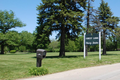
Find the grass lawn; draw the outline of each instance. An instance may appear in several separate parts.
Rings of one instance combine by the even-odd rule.
[[[107,64],[120,63],[120,51],[108,51],[107,54],[109,55],[102,55],[101,59],[103,60],[99,61],[99,52],[88,52],[88,55],[85,60],[83,57],[83,52],[66,52],[66,57],[60,58],[58,57],[59,53],[58,52],[50,53],[48,51],[46,58],[42,60],[42,66],[46,68],[48,68],[49,72],[49,74],[58,72],[65,71],[78,68],[83,68],[87,67],[103,65]],[[0,80],[13,80],[17,79],[22,78],[32,77],[32,75],[30,75],[28,71],[29,71],[29,68],[34,67],[36,67],[36,53],[18,53],[14,54],[10,54],[0,55]]]

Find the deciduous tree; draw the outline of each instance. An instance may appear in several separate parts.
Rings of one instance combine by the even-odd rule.
[[[4,54],[4,47],[6,43],[7,39],[8,40],[6,36],[6,33],[11,29],[17,27],[21,27],[25,26],[25,24],[21,22],[17,17],[16,19],[13,11],[8,11],[10,12],[6,11],[0,11],[0,34],[2,37],[0,40],[1,50],[1,54]]]

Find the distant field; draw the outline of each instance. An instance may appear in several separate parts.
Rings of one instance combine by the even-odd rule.
[[[83,57],[83,52],[66,52],[66,57],[60,58],[58,57],[59,53],[57,52],[50,52],[52,53],[48,52],[47,55],[47,56],[42,62],[42,66],[43,66],[49,70],[49,74],[58,72],[65,71],[73,69],[80,68],[95,66],[98,66],[107,64],[120,63],[120,51],[108,51],[107,54],[109,55],[102,55],[102,59],[103,60],[99,61],[99,52],[88,52],[88,58],[87,56],[85,60]],[[10,54],[0,55],[0,80],[12,80],[22,78],[31,77],[33,76],[29,74],[28,71],[29,68],[37,66],[36,65],[36,53],[18,53],[14,54]]]

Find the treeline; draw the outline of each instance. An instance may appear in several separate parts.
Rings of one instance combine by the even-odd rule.
[[[33,52],[34,50],[33,46],[33,42],[35,38],[34,34],[30,33],[26,31],[23,31],[19,33],[16,31],[9,31],[5,34],[2,34],[0,39],[4,39],[5,40],[4,45],[4,53],[9,52],[17,52],[15,51],[23,52],[30,51],[28,52]],[[0,50],[1,52],[1,47],[3,46],[0,46]]]
[[[74,41],[70,40],[69,40],[67,44],[65,44],[65,51],[68,52],[83,52],[84,48],[83,41],[84,36],[79,36],[79,38]],[[112,41],[109,39],[107,39],[106,42],[106,50],[109,51],[120,51],[120,41],[118,41],[117,45],[115,41],[114,43],[113,39]],[[51,43],[49,44],[47,49],[46,50],[50,52],[59,52],[60,50],[60,41],[54,40],[55,39],[51,40]],[[91,45],[93,46],[88,46],[88,51],[99,51],[99,45]],[[100,44],[103,45],[103,43]],[[102,48],[103,50],[103,47]]]
[[[10,29],[17,27],[22,27],[26,25],[17,18],[15,18],[13,11],[0,11],[0,46],[1,54],[4,54],[4,52],[11,51],[20,51],[20,52],[24,51],[35,52],[38,48],[42,49],[46,49],[48,51],[60,51],[59,55],[60,57],[65,56],[66,51],[70,52],[74,51],[83,51],[83,33],[87,33],[85,34],[92,33],[90,34],[95,33],[101,32],[102,39],[100,40],[102,41],[103,55],[106,55],[106,51],[117,50],[119,50],[120,46],[120,26],[118,26],[120,20],[119,17],[113,16],[113,14],[110,9],[110,8],[107,3],[102,0],[98,9],[94,9],[94,7],[90,4],[95,1],[93,0],[41,0],[42,2],[41,4],[37,6],[37,12],[38,10],[37,19],[37,23],[38,25],[33,33],[33,34],[26,31],[21,31],[23,32],[19,33],[15,31],[10,31]],[[86,46],[86,57],[87,55],[87,50],[90,51],[98,51],[98,45],[94,46]],[[57,31],[56,38],[58,40],[50,40],[49,36],[53,34],[51,33],[55,31]],[[85,22],[84,26],[81,24]]]
[[[33,33],[31,33],[27,31],[23,31],[19,33],[16,31],[9,31],[8,33],[7,31],[6,38],[7,39],[9,39],[6,42],[6,44],[4,50],[5,53],[10,52],[17,52],[15,51],[24,52],[36,52],[36,47],[37,45],[35,32]],[[65,51],[68,52],[82,52],[83,50],[84,45],[83,44],[83,38],[85,37],[81,36],[78,36],[80,37],[75,40],[76,41],[68,40],[68,41],[65,45]],[[45,46],[48,47],[44,50],[47,50],[49,52],[59,52],[60,50],[60,41],[58,40],[53,39],[51,40],[50,41],[49,45]],[[119,43],[116,44],[113,40],[107,39],[106,42],[106,47],[107,51],[113,51],[120,50],[120,45],[120,41],[118,41]],[[90,46],[88,47],[88,51],[98,51],[99,49],[99,45],[93,45],[95,46]],[[0,47],[0,52],[1,50],[1,45]],[[3,38],[2,35],[1,37]],[[5,36],[4,37],[5,39]]]
[[[60,50],[59,56],[65,56],[65,51],[83,51],[83,33],[87,33],[85,34],[92,33],[90,34],[95,33],[101,32],[102,39],[101,39],[103,51],[102,54],[105,55],[106,55],[106,51],[117,50],[118,50],[119,46],[119,44],[118,46],[120,40],[119,37],[120,31],[119,33],[120,28],[118,25],[119,21],[120,21],[119,17],[113,16],[113,13],[112,13],[110,8],[107,3],[103,0],[101,0],[100,6],[96,10],[92,5],[92,3],[95,1],[93,0],[42,0],[42,2],[41,4],[37,6],[38,15],[37,20],[38,26],[36,27],[36,31],[37,35],[36,36],[36,40],[38,44],[36,47],[39,48],[48,48],[52,51],[54,51],[54,47],[47,47],[50,43],[51,45],[49,37],[52,33],[53,31],[57,31],[58,33],[56,36],[57,40],[58,39],[60,46],[58,44],[59,48],[59,52]],[[90,51],[97,51],[98,49],[98,45],[96,46],[87,46],[86,44],[86,50],[85,52],[87,57],[87,50]],[[84,26],[81,24],[85,22]]]

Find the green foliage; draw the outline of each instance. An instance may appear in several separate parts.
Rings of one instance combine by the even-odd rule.
[[[36,39],[39,40],[40,46],[44,47],[45,44],[49,43],[49,39],[46,38],[54,31],[58,31],[58,33],[56,37],[56,38],[60,38],[61,42],[60,40],[60,56],[64,55],[65,51],[65,40],[72,39],[70,40],[75,40],[78,36],[82,30],[83,29],[82,22],[82,17],[84,16],[84,12],[83,14],[86,4],[86,0],[79,0],[79,2],[75,2],[74,0],[42,0],[42,3],[37,7],[38,13],[39,11],[37,19],[39,27],[38,25],[37,28],[37,36],[40,36]],[[44,40],[41,39],[44,38]],[[67,35],[66,37],[64,36]],[[82,8],[79,8],[80,7]]]
[[[115,42],[113,42],[108,39],[107,41],[106,39],[106,50],[109,51],[115,51],[116,47],[114,43]]]
[[[115,28],[119,27],[117,25],[119,21],[119,18],[114,16],[112,16],[112,13],[109,6],[108,7],[108,3],[105,3],[104,0],[102,0],[99,9],[98,7],[99,13],[99,19],[101,23],[101,27],[100,25],[99,28],[102,32],[103,30],[103,54],[106,55],[106,35],[114,35],[115,29]]]
[[[6,46],[4,49],[5,53],[6,54],[9,50],[10,49]]]
[[[23,45],[19,47],[19,51],[22,52],[26,51],[26,46],[23,46]]]
[[[21,22],[17,17],[16,19],[13,11],[8,11],[10,12],[6,11],[1,11],[0,9],[0,26],[1,24],[0,29],[0,37],[1,35],[0,41],[1,49],[1,53],[4,54],[4,50],[5,44],[8,44],[5,42],[9,40],[8,36],[9,37],[7,33],[11,28],[20,27],[26,26],[25,25],[25,24]],[[13,42],[11,43],[10,41],[10,44],[15,44]],[[14,39],[13,37],[12,39]]]
[[[20,44],[29,48],[31,48],[34,40],[35,39],[34,35],[27,31],[23,31],[20,33],[21,41],[20,39]]]
[[[16,31],[10,31],[6,33],[6,36],[8,40],[6,42],[9,47],[18,46],[19,46],[20,40],[20,36],[18,32]]]
[[[42,29],[38,29],[42,27],[44,26],[37,26],[37,27],[36,30],[37,28],[37,33],[34,41],[34,43],[35,41],[34,46],[36,46],[36,48],[40,48],[44,49],[47,48],[50,42],[49,35],[46,30],[46,32],[44,32],[43,27]]]
[[[27,31],[23,31],[18,35],[20,36],[20,40],[19,45],[22,45],[20,46],[19,47],[19,51],[24,52],[22,51],[30,50],[28,51],[33,51],[33,47],[37,47],[35,46],[33,46],[33,42],[35,44],[34,40],[35,42],[35,35],[34,35],[31,33]]]
[[[16,50],[10,50],[10,53],[16,53]]]
[[[92,45],[94,46],[90,46],[90,51],[99,51],[99,45]]]
[[[48,51],[52,52],[56,52],[56,49],[59,49],[59,42],[55,40],[51,40],[51,42],[48,46]]]
[[[29,73],[32,75],[37,75],[35,76],[42,75],[48,74],[48,69],[41,67],[35,67],[30,69],[29,68]]]
[[[75,52],[76,50],[76,46],[74,41],[69,40],[68,44],[69,45],[65,46],[65,51],[70,52]]]
[[[9,29],[17,27],[21,27],[25,26],[25,24],[21,22],[17,17],[16,19],[14,13],[11,9],[8,13],[8,11],[0,11],[0,22],[1,20],[0,25],[2,25],[0,28],[0,33],[1,31],[4,35],[8,30],[9,32]]]
[[[78,51],[82,52],[83,50],[84,44],[83,46],[84,41],[82,40],[84,40],[84,36],[79,36],[79,37],[75,42],[75,43],[77,50]]]

